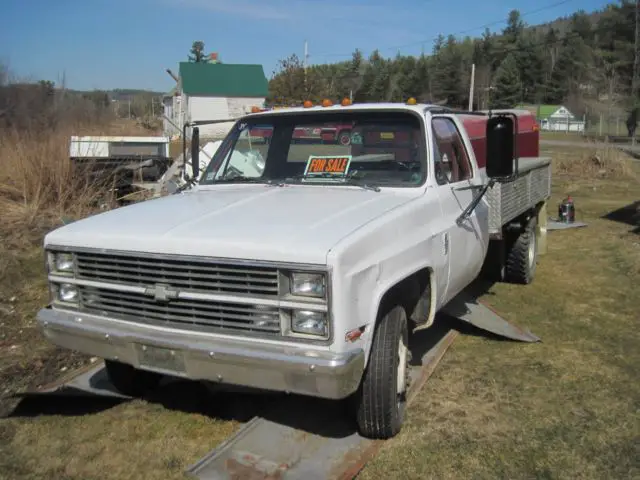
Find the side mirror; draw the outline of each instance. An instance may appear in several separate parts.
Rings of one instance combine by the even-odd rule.
[[[199,127],[194,127],[192,132],[191,145],[191,158],[193,177],[194,181],[198,179],[199,175],[199,157],[200,149],[199,142],[200,144],[199,135]]]
[[[498,115],[488,119],[487,124],[486,139],[487,143],[486,152],[486,171],[489,178],[503,178],[512,176],[514,172],[515,145],[514,134],[514,120],[506,116]]]

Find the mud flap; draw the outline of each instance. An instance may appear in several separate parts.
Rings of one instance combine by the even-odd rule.
[[[441,311],[443,313],[460,320],[468,323],[478,328],[502,337],[525,342],[540,342],[541,339],[529,331],[507,321],[496,313],[489,307],[474,298],[469,294],[463,292],[448,303]]]

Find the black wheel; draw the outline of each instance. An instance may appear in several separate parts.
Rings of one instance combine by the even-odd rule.
[[[530,219],[525,228],[514,240],[507,254],[505,269],[505,280],[510,283],[527,284],[531,283],[535,275],[537,260],[537,240],[536,235],[537,219],[535,216]]]
[[[361,435],[368,438],[385,439],[395,436],[401,429],[405,417],[406,395],[409,382],[409,365],[410,353],[408,349],[408,324],[405,309],[400,306],[395,306],[378,321],[373,340],[368,365],[355,399],[356,416],[358,428]]]
[[[338,141],[340,145],[346,146],[350,145],[351,141],[350,131],[340,131],[338,135]]]
[[[159,383],[162,377],[161,375],[154,372],[150,372],[137,369],[130,365],[110,360],[105,360],[105,364],[107,375],[110,381],[115,388],[122,393],[133,397],[137,397],[142,395],[148,391],[154,389]]]

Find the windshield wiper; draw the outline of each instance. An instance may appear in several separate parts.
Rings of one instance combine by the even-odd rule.
[[[214,180],[213,184],[220,183],[230,183],[234,182],[243,183],[262,183],[266,180],[259,177],[248,177],[240,175],[230,177],[222,178]]]
[[[363,178],[347,176],[344,183],[351,185],[358,186],[364,189],[370,190],[378,192],[381,190],[379,186],[375,185],[372,185],[365,183]]]
[[[337,181],[331,183],[352,185],[360,187],[367,190],[380,191],[380,187],[375,185],[370,185],[364,182],[364,178],[356,177],[357,170],[355,172],[348,174],[344,177],[337,177],[333,174],[329,172],[322,173],[313,175],[312,177],[308,177],[304,174],[299,174],[279,179],[270,179],[267,184],[274,186],[281,186],[285,184],[289,181],[301,180],[307,178],[334,179]]]

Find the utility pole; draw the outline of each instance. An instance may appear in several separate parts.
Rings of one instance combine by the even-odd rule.
[[[309,57],[308,50],[308,44],[307,40],[305,40],[304,45],[304,58],[303,62],[304,68],[304,79],[305,93],[308,93],[307,79],[307,75],[308,57]]]
[[[473,111],[473,103],[474,91],[475,69],[475,62],[472,66],[471,75],[470,86],[469,101],[469,105],[468,109],[469,111]]]
[[[632,91],[632,96],[633,120],[637,120],[637,111],[639,107],[640,87],[639,83],[640,79],[640,4],[640,0],[636,0],[635,11],[635,50],[633,70]],[[635,127],[633,130],[632,143],[635,146]]]

